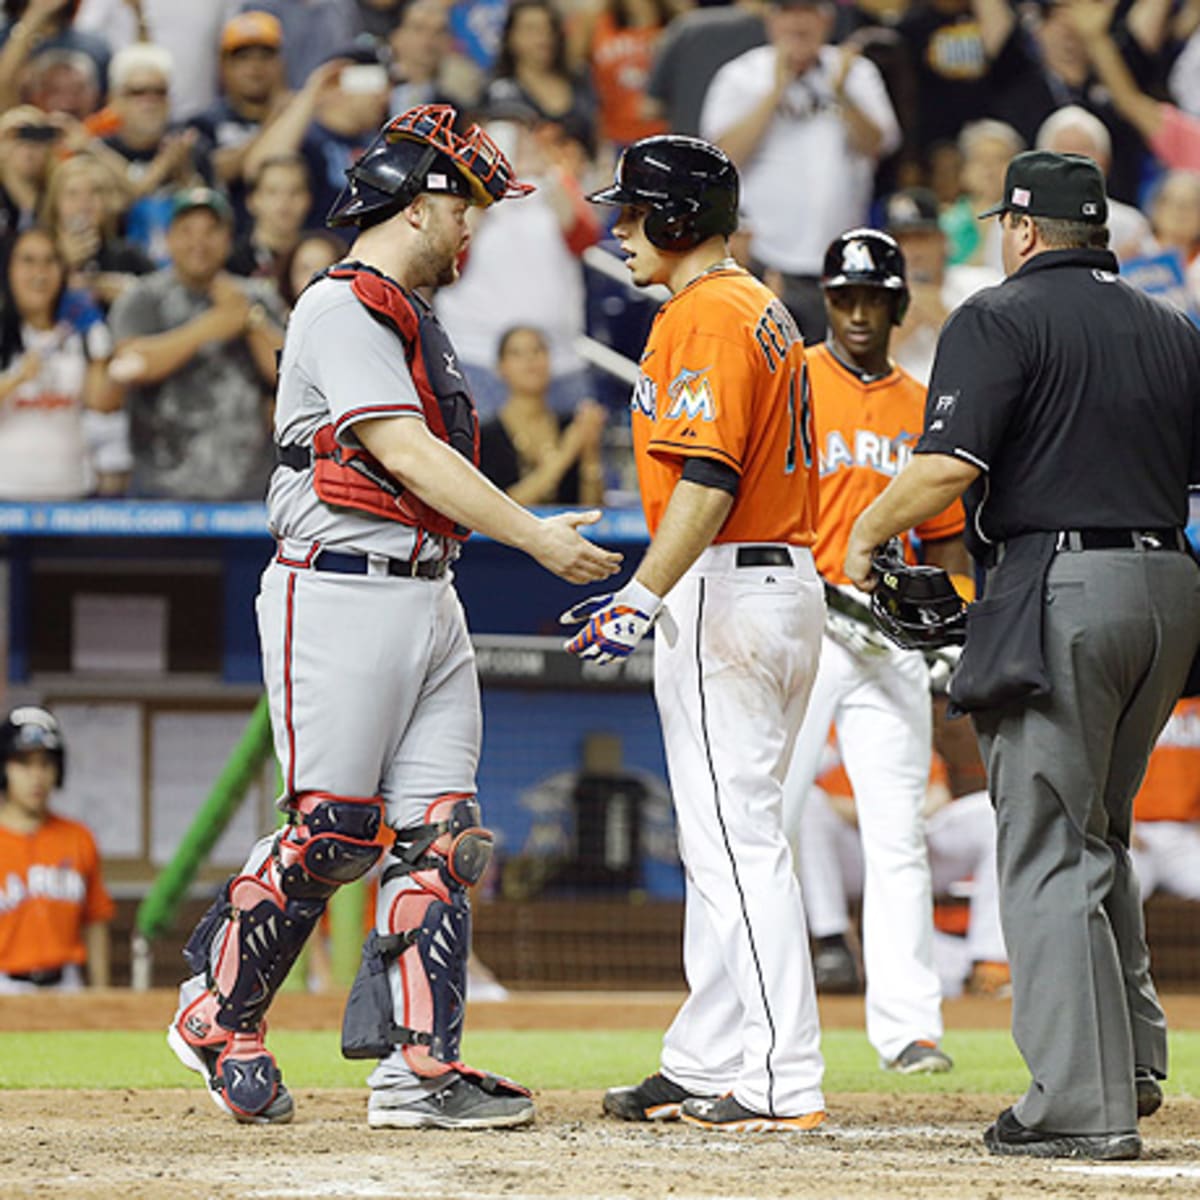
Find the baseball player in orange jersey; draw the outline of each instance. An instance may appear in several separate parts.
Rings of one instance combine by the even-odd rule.
[[[885,1067],[905,1073],[947,1071],[953,1065],[939,1045],[942,1034],[939,980],[934,966],[931,880],[921,815],[930,767],[932,724],[928,669],[922,655],[873,638],[870,630],[849,628],[836,615],[826,632],[817,679],[785,784],[785,818],[790,836],[803,837],[801,812],[819,766],[827,731],[833,722],[856,798],[865,863],[863,926],[867,1034]],[[807,351],[819,461],[821,513],[815,552],[818,569],[827,583],[853,592],[841,567],[851,523],[904,464],[923,425],[924,388],[887,357],[891,328],[902,319],[907,296],[903,254],[893,239],[872,229],[853,229],[828,247],[822,279],[831,334],[826,344]],[[958,502],[917,529],[928,561],[954,572],[966,571],[962,505]]]
[[[726,237],[737,227],[737,171],[722,151],[698,139],[662,134],[633,143],[618,163],[615,184],[591,199],[622,206],[614,228],[636,285],[665,284],[673,294],[654,320],[632,399],[632,428],[650,545],[632,580],[616,595],[593,598],[564,615],[564,621],[587,621],[567,648],[587,659],[604,663],[627,655],[656,620],[655,684],[686,876],[684,959],[690,993],[664,1039],[660,1070],[637,1085],[608,1091],[605,1111],[629,1121],[674,1118],[714,1130],[811,1130],[824,1120],[818,1014],[800,892],[782,822],[782,780],[816,670],[824,618],[823,592],[812,560],[817,498],[811,423],[800,334],[782,302],[728,257]]]

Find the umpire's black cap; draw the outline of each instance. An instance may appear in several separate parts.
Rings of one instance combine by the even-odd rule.
[[[981,220],[1007,211],[1025,215],[1103,225],[1107,222],[1108,208],[1103,174],[1093,160],[1081,155],[1032,150],[1016,155],[1009,163],[1005,178],[1003,200],[978,215]]]

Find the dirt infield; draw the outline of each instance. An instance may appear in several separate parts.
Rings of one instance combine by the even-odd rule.
[[[365,1090],[299,1090],[295,1124],[278,1128],[236,1127],[194,1088],[162,1091],[0,1092],[0,1197],[47,1200],[271,1200],[275,1198],[402,1197],[406,1200],[672,1200],[794,1197],[1011,1200],[1200,1195],[1200,1101],[1170,1098],[1162,1113],[1145,1123],[1146,1155],[1140,1162],[1102,1166],[998,1160],[986,1155],[978,1136],[998,1108],[996,1097],[837,1095],[830,1123],[813,1133],[742,1136],[709,1134],[679,1126],[629,1126],[601,1117],[598,1092],[538,1093],[538,1120],[527,1130],[452,1135],[436,1132],[370,1131],[365,1124]],[[671,1015],[678,996],[575,997],[540,994],[473,1008],[469,1022],[476,1028],[628,1028],[660,1025]],[[6,998],[0,1002],[0,1028],[10,1029],[160,1028],[173,997],[112,992],[102,997]],[[340,998],[283,996],[271,1011],[275,1027],[327,1028],[340,1019]],[[947,1025],[963,1029],[1007,1024],[1006,1004],[961,1002],[947,1005]],[[861,1022],[860,1000],[823,1004],[823,1019],[829,1028]],[[1177,1027],[1200,1024],[1200,1001],[1168,996],[1168,1010]]]

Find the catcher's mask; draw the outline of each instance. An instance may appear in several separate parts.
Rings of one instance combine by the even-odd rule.
[[[484,208],[502,199],[526,196],[535,188],[516,179],[512,165],[495,143],[478,125],[463,123],[455,107],[443,104],[415,106],[389,121],[347,172],[347,182],[325,220],[330,227],[353,225],[365,228],[380,222],[407,207],[421,191],[462,196]]]
[[[912,650],[928,650],[965,642],[966,637],[966,605],[955,589],[947,572],[939,567],[909,564],[904,560],[903,546],[898,538],[893,538],[886,546],[877,548],[871,560],[877,578],[871,601],[872,614],[881,631],[898,646]]]

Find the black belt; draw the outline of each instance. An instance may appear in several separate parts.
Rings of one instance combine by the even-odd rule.
[[[749,567],[790,566],[794,564],[789,548],[781,546],[739,546],[736,553],[736,567]]]
[[[60,984],[64,977],[64,968],[55,968],[23,973],[7,973],[8,978],[15,981],[31,984],[40,987],[54,986]]]
[[[324,550],[317,555],[311,564],[312,570],[351,575],[366,575],[370,573],[370,560],[368,556]],[[426,579],[438,579],[445,575],[450,566],[450,559],[413,561],[388,557],[386,561],[386,573],[390,576]]]
[[[1176,527],[1119,529],[1099,528],[1058,531],[1056,547],[1059,551],[1114,550],[1122,549],[1184,551],[1186,547],[1185,536],[1182,530]]]

